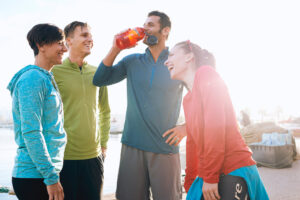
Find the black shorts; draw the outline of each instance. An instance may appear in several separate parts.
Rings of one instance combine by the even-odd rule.
[[[64,192],[65,200],[100,200],[101,198],[103,183],[103,159],[102,155],[95,158],[83,160],[64,160],[63,168],[60,174],[60,179]]]

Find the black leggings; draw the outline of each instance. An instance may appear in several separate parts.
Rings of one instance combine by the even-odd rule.
[[[242,177],[229,175],[221,175],[220,178],[218,185],[218,191],[221,197],[221,200],[249,200],[248,188],[246,182]],[[201,200],[203,200],[204,199],[203,194]]]
[[[12,183],[14,191],[16,195],[19,200],[48,200],[49,198],[46,186],[43,181],[45,179],[37,178],[14,178],[13,176],[12,181]]]

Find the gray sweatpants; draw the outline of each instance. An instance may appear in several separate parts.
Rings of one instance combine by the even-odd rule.
[[[182,200],[181,171],[179,154],[159,154],[140,150],[123,144],[122,146],[119,170],[117,186],[116,197],[119,200],[150,200],[150,188],[154,200]]]

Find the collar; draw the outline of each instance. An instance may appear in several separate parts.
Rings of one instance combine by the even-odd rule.
[[[71,62],[68,56],[63,62],[63,65],[72,66],[70,67],[77,70],[81,70],[79,68],[80,66],[76,63]],[[81,66],[83,70],[87,65],[87,62],[84,61],[82,66]]]
[[[160,54],[156,63],[163,62],[166,60],[169,54],[169,49],[167,46]],[[145,50],[145,53],[147,57],[150,61],[154,62],[154,60],[150,50],[149,47]]]

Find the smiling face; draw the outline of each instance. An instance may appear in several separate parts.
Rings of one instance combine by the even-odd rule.
[[[91,52],[91,48],[93,47],[93,43],[92,34],[91,36],[90,28],[86,26],[77,26],[74,31],[67,39],[67,43],[70,50],[70,51],[79,53],[80,54],[84,56],[84,57],[90,54]]]
[[[166,65],[170,73],[170,75],[171,79],[180,80],[182,80],[183,81],[185,76],[188,69],[188,66],[187,61],[190,60],[190,55],[184,52],[184,50],[177,45],[178,46],[173,47],[170,52],[168,58],[165,62],[164,64]]]
[[[164,35],[165,30],[163,28],[161,31],[160,18],[159,16],[151,16],[147,18],[144,24],[144,27],[145,31],[147,34],[156,36],[158,38],[158,42],[162,41],[165,36]],[[146,35],[143,41],[147,46],[147,40],[148,36]]]
[[[62,59],[63,55],[67,50],[66,46],[65,45],[63,40],[48,44],[44,44],[44,45],[40,47],[40,50],[43,54],[47,60],[50,65],[51,66],[55,65],[60,64],[62,63]]]

